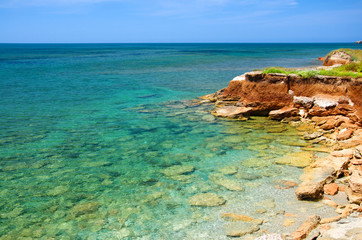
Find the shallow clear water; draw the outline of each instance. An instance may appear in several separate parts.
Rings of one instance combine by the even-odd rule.
[[[300,67],[320,64],[315,58],[324,55],[332,49],[356,46],[345,44],[141,44],[19,45],[0,44],[0,182],[0,239],[40,238],[47,239],[226,239],[221,215],[226,212],[235,212],[261,218],[255,211],[259,202],[269,198],[275,200],[275,208],[267,217],[279,222],[277,212],[290,204],[296,206],[292,190],[281,190],[274,187],[279,179],[297,181],[302,169],[273,163],[275,159],[291,152],[299,152],[304,144],[296,130],[285,124],[259,117],[247,122],[228,121],[211,116],[212,105],[200,104],[192,99],[225,87],[232,78],[247,71],[268,66]],[[214,192],[226,199],[226,205],[218,207],[190,207],[189,197],[201,192]],[[196,170],[180,175],[164,174],[170,166],[192,165]],[[243,191],[231,191],[217,183],[216,179],[228,179],[243,187]],[[233,175],[220,175],[219,170],[227,166],[237,167],[237,173]],[[265,223],[263,227],[270,230],[282,231],[272,224]],[[308,208],[309,202],[299,208]]]

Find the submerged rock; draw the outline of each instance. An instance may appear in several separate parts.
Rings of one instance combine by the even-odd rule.
[[[214,193],[200,193],[190,197],[189,202],[191,206],[207,206],[205,207],[218,206],[223,205],[226,201],[226,200]]]
[[[244,222],[248,222],[257,223],[255,224],[261,225],[263,222],[263,220],[259,219],[255,219],[251,217],[245,215],[241,215],[233,213],[224,213],[223,215],[222,213],[222,217],[225,221],[234,222],[239,221]]]
[[[302,151],[304,152],[299,152],[287,154],[287,155],[281,158],[275,160],[277,161],[274,161],[278,164],[283,164],[298,167],[306,167],[310,165],[312,163],[313,159],[313,154],[312,152],[308,152]]]
[[[194,166],[190,165],[176,165],[167,168],[163,170],[161,170],[162,173],[167,176],[172,176],[181,175],[193,172],[195,170]]]
[[[225,231],[227,236],[232,237],[239,237],[244,236],[244,235],[253,233],[259,230],[260,228],[261,227],[257,224],[252,222],[232,222],[225,225]]]
[[[232,175],[236,173],[237,173],[238,169],[238,167],[236,166],[226,166],[217,170],[219,171],[219,172],[225,175]]]
[[[231,191],[242,191],[243,189],[241,185],[241,183],[236,180],[224,178],[218,178],[216,179],[212,179],[216,184],[222,186]]]
[[[100,207],[100,204],[97,202],[91,202],[87,203],[79,203],[73,207],[70,211],[70,214],[73,216],[78,217],[78,216],[94,212]]]

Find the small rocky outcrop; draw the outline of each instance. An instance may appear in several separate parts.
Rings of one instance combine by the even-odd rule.
[[[355,44],[362,44],[362,40],[358,41],[356,41]]]
[[[323,66],[332,66],[338,64],[348,64],[352,62],[352,57],[347,53],[341,50],[337,50],[326,56],[328,57],[324,58]]]

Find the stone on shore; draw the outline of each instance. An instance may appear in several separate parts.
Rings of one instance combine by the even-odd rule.
[[[200,193],[190,197],[189,202],[191,206],[203,206],[207,207],[218,206],[223,205],[226,201],[226,200],[214,193]]]
[[[252,109],[253,108],[248,107],[244,107],[228,106],[224,106],[222,107],[216,108],[212,113],[213,115],[218,117],[233,118],[243,118],[249,116]]]
[[[296,116],[298,115],[299,111],[297,108],[288,107],[284,107],[284,108],[278,110],[274,110],[270,112],[269,113],[270,118],[274,120],[281,120],[285,118]]]
[[[346,193],[351,204],[352,203],[361,204],[362,202],[362,171],[356,170],[354,170],[349,180],[349,185],[345,190]]]
[[[320,137],[323,136],[324,133],[320,131],[318,132],[308,133],[304,134],[303,138],[306,140],[312,140]]]
[[[345,157],[352,158],[354,154],[354,150],[352,149],[342,149],[344,150],[336,151],[335,151],[330,154],[334,157]]]
[[[296,190],[295,193],[298,199],[301,200],[320,199],[323,195],[323,184],[316,182],[318,183],[309,183],[300,185]]]
[[[342,141],[342,140],[346,140],[350,138],[351,138],[351,135],[352,137],[354,131],[351,129],[343,129],[338,133],[337,138],[337,140]]]
[[[293,240],[301,240],[307,237],[310,232],[316,228],[321,220],[322,219],[318,216],[314,215],[315,216],[311,216],[292,234],[291,236]]]
[[[338,192],[338,184],[334,183],[332,183],[324,185],[324,194],[329,195],[336,195]]]

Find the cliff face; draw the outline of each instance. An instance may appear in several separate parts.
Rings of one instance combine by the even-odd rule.
[[[229,86],[212,97],[210,95],[206,98],[210,97],[217,101],[215,106],[219,106],[235,105],[233,106],[248,108],[248,114],[255,115],[267,115],[271,111],[288,107],[302,110],[305,116],[314,116],[343,115],[351,118],[354,122],[358,122],[362,123],[362,79],[356,79],[345,77],[321,76],[317,76],[306,79],[294,74],[287,75],[276,73],[265,74],[259,72],[250,72],[235,78],[230,82]]]

